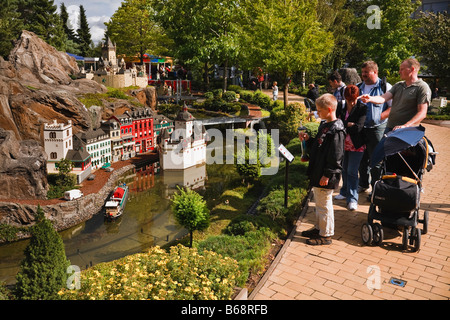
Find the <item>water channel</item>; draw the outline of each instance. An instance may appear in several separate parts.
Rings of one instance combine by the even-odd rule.
[[[103,262],[111,261],[127,255],[144,251],[149,247],[157,245],[162,246],[186,234],[188,232],[176,223],[170,208],[170,198],[177,190],[177,186],[184,186],[192,188],[204,196],[205,200],[211,201],[223,192],[232,171],[232,165],[203,165],[189,168],[184,170],[159,172],[155,165],[150,164],[140,168],[134,169],[125,173],[119,181],[127,183],[130,188],[130,192],[123,216],[112,222],[105,221],[102,213],[98,213],[89,220],[81,224],[64,231],[60,232],[65,246],[66,255],[72,265],[77,265],[83,270],[93,265]],[[29,241],[24,240],[0,246],[0,281],[10,285],[15,282],[15,278],[26,247]]]

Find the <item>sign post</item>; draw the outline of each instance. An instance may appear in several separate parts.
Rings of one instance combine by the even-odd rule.
[[[284,207],[287,208],[288,204],[288,189],[289,169],[289,164],[294,160],[294,156],[288,151],[284,145],[280,144],[278,148],[278,149],[280,153],[287,161],[286,160],[285,175],[285,181],[284,186],[285,192],[284,203]]]

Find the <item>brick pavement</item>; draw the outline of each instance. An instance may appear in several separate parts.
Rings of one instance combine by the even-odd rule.
[[[305,244],[306,238],[301,236],[301,231],[312,228],[314,219],[314,201],[310,202],[291,235],[262,280],[249,296],[249,300],[286,300],[290,299],[301,300],[308,299],[329,300],[333,299],[350,300],[446,300],[450,299],[450,140],[450,128],[424,124],[426,128],[426,135],[432,142],[438,152],[435,166],[432,171],[426,172],[423,179],[424,193],[422,193],[419,218],[423,218],[423,210],[429,210],[429,219],[428,234],[422,235],[420,251],[416,252],[409,250],[403,252],[401,248],[402,232],[384,228],[385,236],[382,246],[363,246],[360,234],[362,224],[366,222],[369,204],[365,193],[360,197],[358,211],[352,212],[345,209],[345,201],[334,201],[335,217],[335,235],[331,246],[310,246]],[[406,281],[406,285],[402,287],[390,283],[391,277]]]

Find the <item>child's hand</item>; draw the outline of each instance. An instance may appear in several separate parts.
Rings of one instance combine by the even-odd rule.
[[[303,132],[299,132],[299,137],[300,141],[305,141],[309,139],[309,135],[308,134]]]
[[[324,176],[322,176],[319,183],[321,186],[327,186],[329,181],[329,178]]]

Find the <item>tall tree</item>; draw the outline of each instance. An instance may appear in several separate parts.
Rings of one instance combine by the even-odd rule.
[[[165,46],[170,43],[163,30],[154,20],[155,13],[151,5],[151,0],[125,0],[111,18],[110,22],[106,23],[108,35],[112,41],[116,43],[118,53],[130,56],[138,55],[140,59],[141,64],[143,64],[144,54],[149,52],[156,55],[165,53]]]
[[[36,34],[49,44],[62,51],[66,49],[66,40],[67,38],[64,32],[60,16],[56,13],[57,7],[52,0],[17,0],[18,8],[18,12],[20,13],[20,17],[23,21],[25,29],[33,32]]]
[[[90,54],[90,48],[92,40],[89,26],[86,15],[86,12],[82,4],[80,6],[79,28],[77,30],[77,42],[79,46],[80,50],[80,54],[83,56],[89,56]]]
[[[69,16],[67,10],[67,9],[64,3],[61,3],[60,8],[60,17],[62,22],[63,28],[67,36],[68,40],[76,41],[76,36],[74,31],[69,20]]]
[[[421,14],[417,31],[415,32],[416,36],[417,52],[425,66],[427,67],[429,72],[438,77],[439,81],[439,86],[445,87],[450,85],[450,61],[449,57],[450,47],[450,18],[449,13],[445,12],[441,13],[426,12]]]
[[[173,55],[190,65],[201,64],[204,66],[206,88],[209,88],[209,68],[212,63],[223,65],[227,71],[227,65],[231,65],[237,58],[241,44],[237,41],[237,31],[236,27],[240,22],[240,17],[242,10],[240,6],[240,0],[227,0],[223,1],[217,0],[155,0],[155,7],[158,13],[158,18],[168,35],[173,39],[176,45]],[[227,75],[224,78],[224,89],[226,89],[227,81],[226,83]]]
[[[288,106],[288,97],[289,79],[296,71],[307,71],[320,64],[324,56],[332,50],[333,44],[333,38],[331,33],[324,30],[317,18],[316,7],[317,1],[289,0],[242,0],[242,7],[246,15],[244,22],[241,24],[243,49],[248,64],[262,67],[271,73],[278,72],[284,80],[284,106]]]
[[[32,227],[30,242],[25,250],[25,256],[21,263],[19,272],[16,277],[16,297],[23,300],[51,300],[59,298],[57,292],[62,289],[66,284],[67,275],[66,273],[69,262],[66,257],[63,241],[54,228],[51,221],[45,218],[42,208],[38,206],[36,221],[36,225]]]
[[[20,15],[17,9],[17,5],[15,0],[3,0],[0,9],[0,56],[7,58],[10,52],[13,47],[12,41],[17,39],[23,27],[22,20],[20,19]]]
[[[420,0],[415,2],[408,0],[371,0],[365,2],[367,11],[364,14],[356,19],[355,36],[361,46],[365,51],[365,55],[361,56],[361,61],[371,59],[379,64],[380,75],[390,76],[398,73],[399,66],[403,60],[412,56],[415,51],[415,44],[411,40],[414,35],[414,31],[417,20],[410,18],[420,4]],[[379,24],[373,23],[379,14]]]

